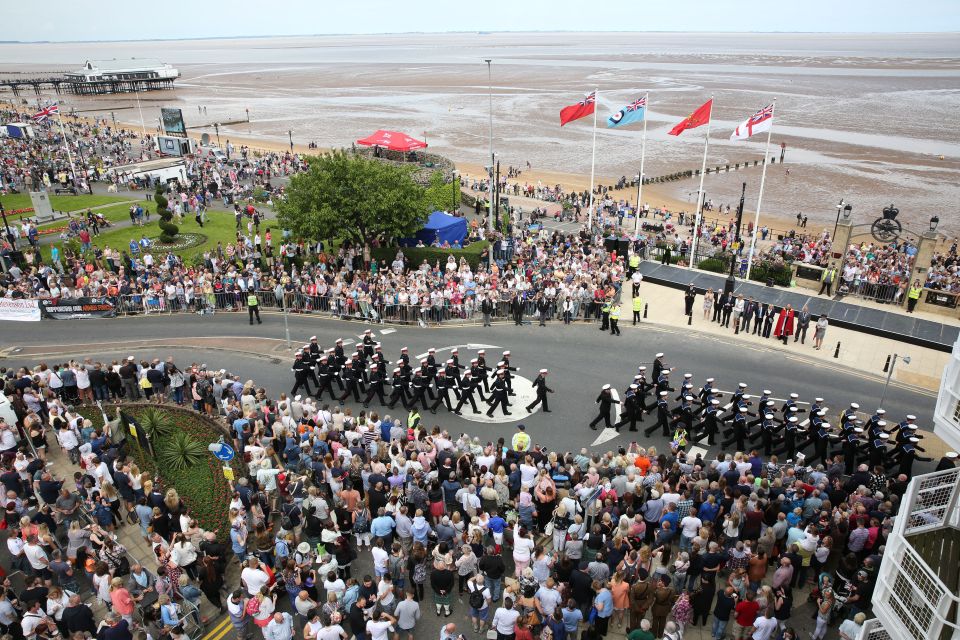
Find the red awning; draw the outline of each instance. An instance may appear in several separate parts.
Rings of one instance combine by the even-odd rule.
[[[403,133],[399,132],[383,130],[379,130],[370,136],[356,141],[358,145],[369,146],[377,146],[385,148],[389,150],[405,152],[425,148],[429,145],[425,142],[417,140]]]

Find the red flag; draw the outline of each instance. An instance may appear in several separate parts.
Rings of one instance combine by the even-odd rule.
[[[575,104],[564,107],[560,112],[560,125],[562,126],[572,121],[594,114],[596,97],[595,92],[591,92],[585,96],[583,100]]]
[[[699,127],[709,122],[711,116],[713,99],[711,98],[682,121],[675,126],[668,134],[677,136],[685,130]]]

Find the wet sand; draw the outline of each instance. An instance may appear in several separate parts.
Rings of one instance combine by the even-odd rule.
[[[140,94],[147,127],[155,127],[160,106],[179,106],[194,133],[213,132],[212,123],[244,119],[248,107],[252,122],[220,127],[220,138],[283,147],[290,129],[297,144],[313,141],[323,147],[345,146],[378,128],[400,130],[428,141],[432,151],[447,155],[471,175],[489,158],[487,67],[481,58],[493,57],[494,142],[502,167],[533,165],[522,177],[583,188],[589,181],[591,119],[558,127],[558,109],[598,87],[597,183],[608,184],[639,173],[640,128],[605,130],[605,118],[629,100],[650,91],[646,175],[653,176],[700,167],[705,127],[675,138],[665,135],[669,128],[713,94],[715,99],[708,167],[763,158],[763,138],[733,144],[726,139],[735,125],[775,97],[779,99],[771,153],[785,141],[787,165],[775,165],[768,171],[763,208],[772,227],[794,222],[798,210],[811,217],[808,229],[832,227],[840,197],[854,204],[855,220],[868,223],[893,201],[906,228],[923,231],[931,215],[939,215],[943,232],[960,232],[960,217],[949,215],[960,195],[960,51],[955,34],[872,36],[795,34],[558,34],[531,33],[313,37],[143,43],[51,44],[0,46],[0,72],[26,69],[21,60],[31,60],[32,69],[62,68],[77,59],[132,55],[157,57],[178,65],[183,75],[174,92]],[[715,203],[737,204],[741,182],[747,181],[747,211],[755,209],[760,168],[707,176],[705,192]],[[66,108],[112,110],[119,121],[139,123],[132,95],[65,99]],[[692,209],[698,179],[645,188],[644,201]]]

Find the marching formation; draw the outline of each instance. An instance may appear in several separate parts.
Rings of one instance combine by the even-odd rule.
[[[441,405],[449,412],[461,415],[465,405],[469,404],[473,414],[481,414],[474,396],[488,405],[487,416],[492,418],[498,407],[504,416],[512,415],[510,398],[516,395],[513,386],[514,375],[519,369],[512,364],[510,350],[504,351],[495,366],[488,366],[484,348],[466,365],[460,362],[458,348],[453,348],[448,359],[438,361],[436,348],[430,348],[424,358],[412,361],[407,347],[402,347],[393,369],[389,370],[391,362],[383,352],[381,344],[373,339],[371,330],[367,330],[353,353],[348,355],[342,339],[338,339],[332,348],[322,349],[315,336],[296,353],[292,368],[296,380],[290,395],[294,397],[301,388],[318,399],[329,393],[330,399],[342,405],[351,398],[367,408],[375,397],[381,405],[393,409],[399,402],[406,410],[415,411],[418,405],[434,414]],[[546,394],[554,392],[546,384],[548,369],[540,369],[535,382],[536,400],[526,407],[528,413],[542,403],[544,412],[550,412]],[[391,389],[387,397],[386,385]],[[316,391],[311,392],[311,381]],[[333,389],[338,387],[339,395]]]

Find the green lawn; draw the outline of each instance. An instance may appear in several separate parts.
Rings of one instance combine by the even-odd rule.
[[[51,207],[56,211],[70,212],[129,200],[142,199],[142,194],[138,197],[131,195],[95,195],[60,196],[50,195]],[[29,194],[24,193],[0,196],[0,200],[7,211],[33,207]]]
[[[182,232],[201,233],[208,238],[205,245],[183,249],[175,252],[183,257],[186,262],[208,250],[215,248],[218,241],[222,242],[224,246],[235,241],[235,219],[232,213],[219,211],[208,211],[208,219],[201,230],[192,216],[185,217],[184,222],[178,226]],[[102,248],[106,246],[122,250],[127,249],[131,239],[140,239],[143,235],[152,240],[159,236],[158,217],[152,213],[150,223],[142,227],[126,227],[105,232],[92,239],[95,245]],[[50,258],[50,244],[41,248],[45,260]],[[118,207],[124,216],[129,205]],[[261,232],[267,227],[276,225],[261,225]],[[158,251],[154,258],[162,257]]]
[[[130,203],[108,206],[95,211],[104,216],[108,221],[112,222],[129,221],[129,213]],[[39,229],[43,230],[51,228],[65,227],[70,223],[69,219],[64,218],[53,222],[39,225]],[[153,214],[150,219],[153,220]]]

